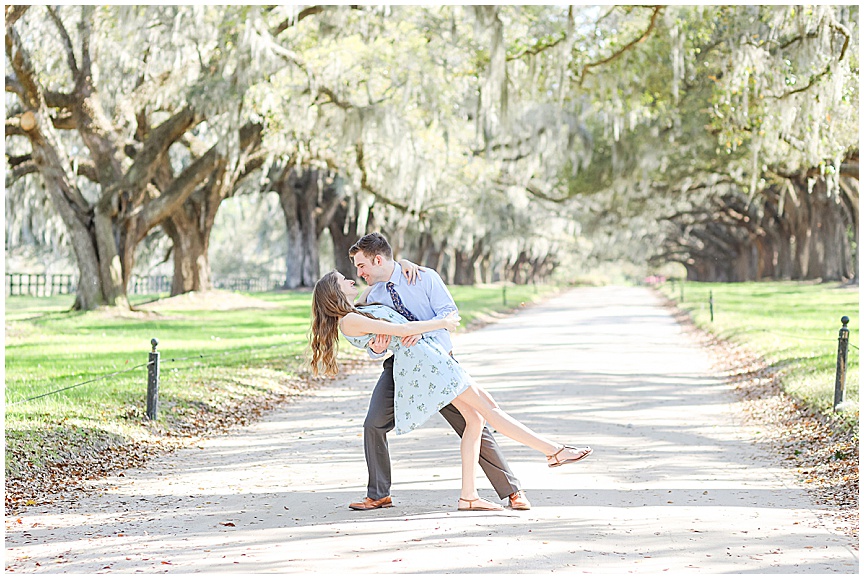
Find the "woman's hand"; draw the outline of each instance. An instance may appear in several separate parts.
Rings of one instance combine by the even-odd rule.
[[[455,331],[455,330],[460,324],[461,317],[458,312],[454,311],[447,315],[443,320],[445,323],[445,329],[451,332]]]
[[[413,284],[421,279],[419,271],[425,271],[425,268],[423,268],[406,259],[402,259],[397,262],[399,263],[403,273],[409,284]]]
[[[392,337],[388,335],[376,334],[374,338],[368,343],[368,347],[377,354],[381,354],[386,351]]]

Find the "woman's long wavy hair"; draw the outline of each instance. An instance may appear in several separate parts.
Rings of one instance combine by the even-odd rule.
[[[311,362],[311,368],[314,375],[334,375],[338,373],[338,365],[336,361],[339,337],[339,322],[346,315],[353,312],[374,319],[378,318],[356,309],[339,287],[339,280],[335,270],[327,273],[317,282],[313,290],[312,307],[313,312],[310,343],[312,355]]]

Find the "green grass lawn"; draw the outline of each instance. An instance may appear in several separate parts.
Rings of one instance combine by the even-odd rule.
[[[159,309],[154,313],[109,314],[104,312],[68,312],[75,296],[43,298],[6,297],[5,399],[6,475],[15,476],[53,462],[61,462],[81,452],[108,447],[128,441],[193,430],[203,422],[247,398],[298,392],[304,382],[311,293],[298,291],[243,294],[279,307],[222,311],[206,309]],[[555,289],[551,287],[508,286],[505,306],[501,286],[450,288],[463,317],[463,327],[479,316],[511,309],[523,302],[530,303]],[[159,339],[160,365],[159,415],[155,424],[145,420],[148,356],[151,338]],[[359,359],[364,353],[345,344],[341,348],[343,359]],[[134,296],[132,304],[142,304],[160,296]],[[64,391],[41,396],[74,385]]]
[[[787,282],[760,282],[725,284],[687,282],[682,289],[681,284],[666,283],[660,289],[691,315],[696,324],[721,338],[743,345],[764,357],[770,366],[779,373],[786,392],[825,415],[836,419],[843,427],[857,430],[859,410],[859,292],[857,286],[851,287],[834,284],[818,284]],[[837,413],[833,412],[839,329],[844,315],[849,317],[850,341],[846,382],[846,399],[849,405]],[[711,299],[713,295],[713,322],[711,318]]]

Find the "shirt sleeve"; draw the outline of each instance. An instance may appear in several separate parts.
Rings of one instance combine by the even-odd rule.
[[[424,279],[429,278],[429,284],[427,292],[434,315],[433,319],[445,318],[449,314],[458,310],[458,309],[450,293],[437,272],[429,269],[428,273],[424,273]]]
[[[372,347],[367,347],[366,350],[369,355],[371,359],[375,360],[380,359],[386,356],[389,352],[389,350],[385,350],[385,351],[379,354],[374,352],[371,348]]]

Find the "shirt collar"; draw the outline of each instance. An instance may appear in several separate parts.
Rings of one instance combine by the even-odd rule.
[[[401,268],[397,262],[394,262],[394,269],[388,281],[394,283],[395,287],[401,285],[402,273]]]

